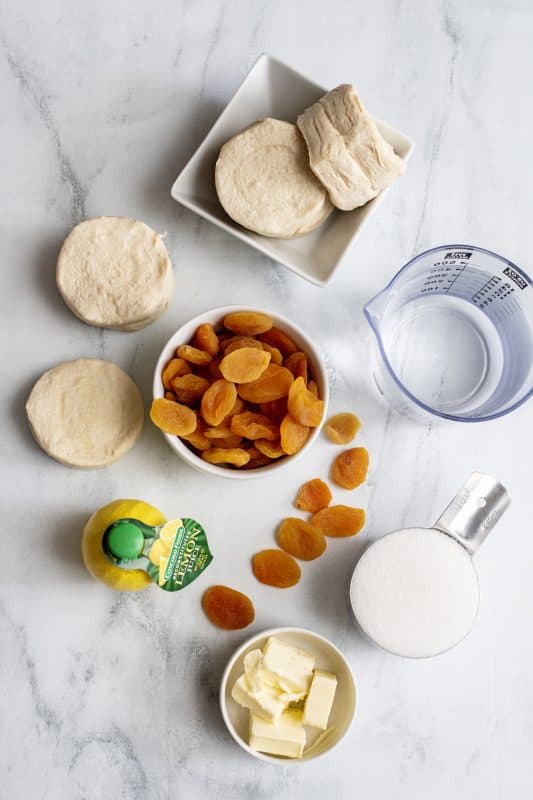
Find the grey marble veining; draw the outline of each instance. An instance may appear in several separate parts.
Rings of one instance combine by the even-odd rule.
[[[533,9],[528,0],[448,2],[270,2],[106,0],[38,3],[1,1],[0,61],[3,212],[1,230],[3,357],[0,361],[4,516],[0,594],[0,799],[166,800],[170,798],[397,798],[401,800],[503,800],[528,797],[532,792],[533,645],[530,620],[533,547],[530,534],[531,406],[489,424],[419,426],[390,412],[375,395],[370,360],[371,335],[361,307],[415,251],[446,241],[465,240],[502,252],[531,272],[531,52]],[[270,544],[278,519],[291,513],[294,491],[305,478],[327,474],[333,451],[324,439],[285,478],[272,477],[247,488],[199,475],[178,461],[149,423],[136,448],[110,468],[91,472],[71,471],[48,459],[33,442],[22,411],[31,385],[44,370],[67,358],[96,355],[113,360],[131,373],[149,403],[152,369],[162,344],[184,320],[214,305],[243,302],[273,308],[295,319],[319,342],[328,367],[333,411],[354,408],[363,420],[361,440],[371,450],[372,466],[368,482],[353,494],[337,491],[338,502],[357,502],[368,509],[368,526],[356,540],[330,543],[326,557],[306,566],[301,584],[283,594],[259,585],[251,575],[249,560],[254,551]],[[260,52],[267,50],[327,86],[353,80],[372,112],[411,134],[417,146],[406,175],[390,192],[327,289],[315,288],[177,205],[169,197],[170,185]],[[402,661],[373,648],[356,632],[345,596],[353,563],[367,543],[392,527],[432,522],[471,470],[488,470],[508,486],[514,503],[477,556],[483,603],[470,639],[446,656],[423,662]],[[349,657],[358,680],[360,707],[352,732],[333,754],[302,768],[264,766],[239,750],[226,733],[218,711],[218,681],[226,659],[247,634],[216,631],[205,621],[198,602],[206,584],[227,582],[252,595],[258,614],[250,633],[277,624],[305,625],[333,639]],[[87,327],[72,316],[54,289],[54,260],[63,237],[80,218],[101,214],[134,215],[165,234],[179,283],[171,308],[158,322],[138,333],[105,332]],[[116,595],[92,580],[81,563],[79,549],[82,526],[93,509],[119,496],[142,497],[170,515],[187,513],[203,521],[216,559],[203,578],[175,598],[150,589],[139,595]]]

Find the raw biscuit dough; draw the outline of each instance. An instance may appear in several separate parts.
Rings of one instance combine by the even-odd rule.
[[[95,326],[130,331],[142,328],[154,321],[164,312],[170,301],[174,286],[172,266],[165,246],[160,236],[142,222],[122,217],[100,217],[79,223],[65,239],[58,257],[56,275],[57,286],[63,298],[73,313],[85,322]]]
[[[83,358],[61,364],[43,374],[32,389],[26,405],[27,416],[36,441],[49,456],[66,465],[81,468],[102,467],[118,459],[132,447],[142,430],[144,415],[143,401],[136,385],[130,377],[113,363],[99,359]]]
[[[223,145],[216,163],[215,174],[216,189],[221,204],[230,217],[245,228],[269,237],[290,238],[308,233],[320,225],[329,215],[333,209],[326,191],[310,170],[306,146],[295,125],[282,121],[268,118],[255,123]]]
[[[332,203],[341,210],[350,210],[363,205],[388,186],[405,171],[405,162],[396,155],[392,147],[382,136],[351,85],[343,84],[326,94],[298,117],[297,125],[307,144],[311,169],[327,189]]]

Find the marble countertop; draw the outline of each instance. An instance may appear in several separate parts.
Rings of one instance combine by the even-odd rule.
[[[237,2],[118,0],[33,3],[5,0],[0,21],[0,62],[3,210],[1,238],[3,351],[2,361],[3,574],[0,586],[0,799],[61,800],[201,798],[379,798],[457,800],[525,798],[532,792],[533,690],[531,483],[532,404],[491,424],[422,426],[390,413],[373,389],[370,361],[371,333],[361,307],[415,251],[450,240],[470,241],[501,252],[531,272],[531,52],[533,9],[527,0],[454,2]],[[270,543],[278,520],[291,513],[294,491],[305,478],[327,474],[332,448],[323,439],[288,472],[246,485],[202,476],[180,462],[149,423],[135,449],[111,467],[94,471],[69,470],[46,457],[33,442],[22,410],[31,385],[46,368],[80,355],[110,358],[132,374],[149,403],[152,369],[162,344],[181,323],[211,306],[234,303],[258,305],[289,315],[319,342],[328,366],[333,410],[355,409],[363,421],[361,439],[372,455],[370,478],[353,497],[368,510],[368,527],[356,539],[332,543],[325,557],[307,567],[301,584],[285,593],[257,584],[250,573],[249,556]],[[373,112],[412,136],[418,145],[405,177],[390,192],[326,290],[311,285],[174,203],[168,193],[173,181],[261,51],[270,52],[326,86],[353,80]],[[514,502],[476,558],[482,589],[481,611],[471,637],[449,654],[429,661],[404,661],[373,648],[359,636],[347,605],[347,581],[358,555],[369,540],[397,526],[430,524],[472,469],[490,472],[507,485]],[[217,690],[222,668],[233,649],[251,633],[282,624],[306,626],[332,639],[348,655],[358,682],[360,706],[352,732],[331,755],[305,766],[276,767],[255,761],[233,744],[218,713]],[[168,313],[144,331],[126,334],[86,327],[69,312],[54,288],[54,261],[63,237],[80,218],[105,214],[130,215],[166,233],[178,286]],[[172,516],[186,512],[204,522],[216,558],[206,575],[177,597],[152,589],[136,595],[116,594],[89,578],[80,559],[80,531],[92,510],[119,496],[141,496]],[[257,620],[247,632],[228,633],[211,628],[200,610],[200,593],[213,582],[227,582],[253,596]]]

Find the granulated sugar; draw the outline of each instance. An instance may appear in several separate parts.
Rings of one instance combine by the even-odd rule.
[[[433,529],[406,529],[386,535],[371,546],[362,556],[355,569],[350,590],[352,606],[357,620],[366,634],[382,647],[396,654],[408,657],[426,657],[436,655],[449,649],[462,640],[470,631],[477,613],[479,602],[479,583],[471,557],[463,547],[448,535]]]

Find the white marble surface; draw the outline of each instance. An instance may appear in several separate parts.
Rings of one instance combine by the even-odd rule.
[[[490,800],[528,797],[532,792],[533,692],[531,485],[532,405],[492,424],[421,427],[387,412],[371,388],[368,331],[361,306],[416,250],[448,240],[468,240],[504,253],[531,271],[531,141],[533,126],[530,79],[533,9],[529,0],[446,2],[205,2],[107,0],[37,3],[2,0],[0,18],[0,63],[3,209],[1,231],[3,354],[2,360],[3,572],[0,588],[0,798],[54,800],[136,798],[375,798]],[[356,408],[364,423],[361,439],[372,452],[371,479],[353,498],[368,509],[368,528],[355,540],[332,542],[325,558],[307,567],[301,585],[283,594],[253,580],[248,561],[254,550],[270,544],[277,520],[290,513],[294,490],[304,478],[327,472],[333,450],[324,440],[283,476],[245,485],[202,477],[179,462],[150,423],[132,453],[106,470],[72,471],[48,459],[32,441],[22,410],[28,391],[40,372],[65,359],[95,355],[112,359],[135,376],[149,403],[152,367],[163,341],[187,318],[214,305],[243,302],[281,310],[316,337],[327,359],[334,409]],[[269,51],[328,86],[352,79],[373,112],[413,136],[418,146],[405,178],[392,190],[327,290],[315,288],[171,202],[168,188],[259,52]],[[374,649],[359,637],[346,606],[346,582],[359,552],[372,537],[399,525],[430,523],[471,469],[490,471],[509,487],[514,503],[477,557],[482,589],[481,615],[470,638],[450,654],[430,661],[406,662]],[[258,610],[252,631],[279,624],[306,625],[333,639],[349,657],[358,680],[361,707],[351,734],[333,754],[306,767],[276,768],[252,760],[232,743],[219,717],[216,688],[224,661],[247,634],[219,632],[206,623],[198,602],[204,587],[222,580],[251,594]],[[54,259],[63,236],[81,217],[101,214],[132,215],[165,232],[179,283],[171,309],[155,324],[139,333],[104,332],[82,325],[63,305],[54,287]],[[92,510],[115,497],[145,497],[171,515],[187,513],[204,521],[216,559],[206,574],[178,597],[151,590],[136,596],[115,595],[84,572],[79,553],[81,527]]]

